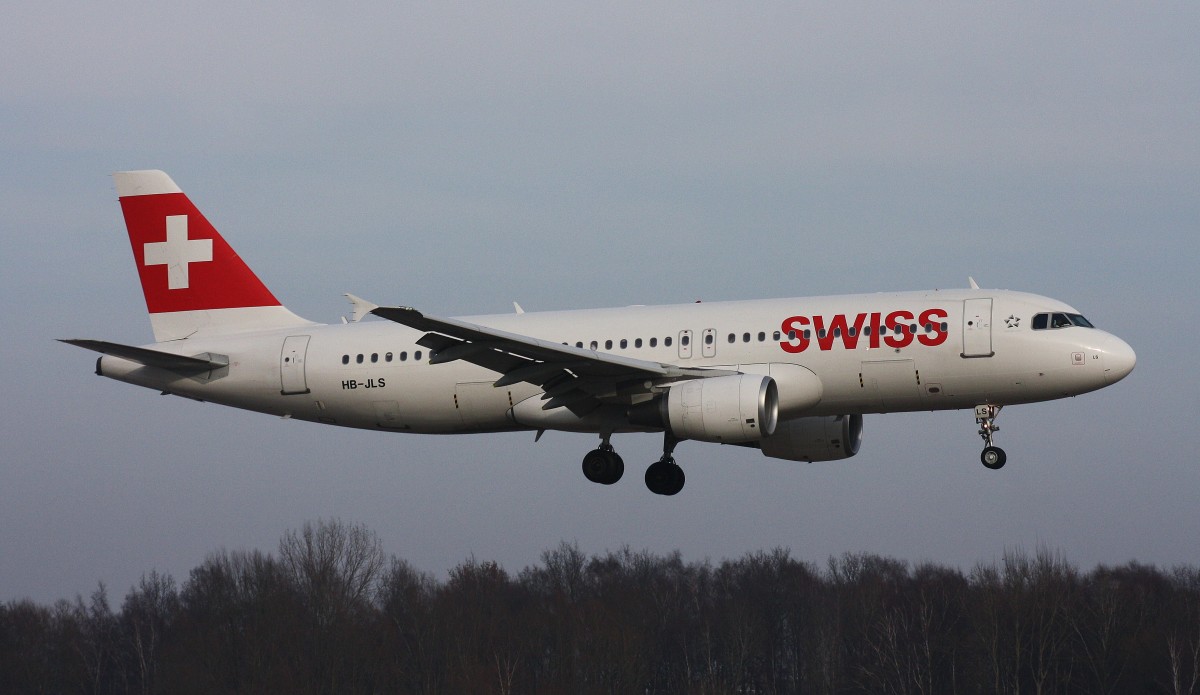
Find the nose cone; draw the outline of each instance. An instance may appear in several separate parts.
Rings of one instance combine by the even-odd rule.
[[[1121,339],[1111,336],[1111,342],[1105,346],[1104,363],[1104,377],[1107,384],[1113,384],[1127,376],[1133,369],[1136,363],[1136,356],[1132,348]]]

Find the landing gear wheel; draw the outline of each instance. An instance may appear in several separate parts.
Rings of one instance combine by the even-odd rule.
[[[664,458],[648,467],[645,476],[645,482],[648,489],[653,493],[666,496],[672,496],[681,491],[685,483],[685,475],[683,471],[675,462],[673,458]]]
[[[981,454],[981,460],[984,466],[992,470],[997,470],[1003,467],[1006,462],[1006,455],[1002,448],[993,446],[989,446],[984,448]]]
[[[585,476],[590,482],[607,485],[611,485],[620,480],[624,471],[624,464],[622,458],[610,448],[602,447],[591,451],[586,454],[582,463],[582,469]]]
[[[984,441],[985,446],[981,454],[981,460],[984,466],[992,470],[998,470],[1006,464],[1006,453],[1001,449],[993,445],[993,436],[999,429],[994,422],[1003,406],[985,404],[974,407],[976,420],[980,428],[978,433]]]

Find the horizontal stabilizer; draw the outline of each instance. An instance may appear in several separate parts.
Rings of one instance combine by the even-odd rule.
[[[96,340],[78,339],[61,339],[59,341],[147,366],[159,368],[186,374],[209,372],[228,366],[228,360],[211,354],[208,358],[183,356],[150,349]]]

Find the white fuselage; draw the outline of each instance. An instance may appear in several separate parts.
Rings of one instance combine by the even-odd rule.
[[[817,297],[479,316],[466,319],[479,325],[605,353],[694,368],[723,368],[749,373],[769,373],[772,365],[797,365],[814,373],[820,382],[819,402],[781,413],[781,417],[971,408],[979,404],[1005,405],[1054,399],[1096,390],[1123,377],[1133,368],[1133,352],[1122,340],[1099,329],[1075,326],[1034,331],[1031,319],[1037,312],[1077,312],[1061,302],[1032,294],[974,289]],[[424,333],[386,320],[239,333],[158,343],[152,349],[184,355],[216,354],[229,357],[226,373],[188,377],[111,356],[102,356],[96,370],[106,376],[184,396],[287,417],[350,427],[426,433],[457,433],[542,428],[594,431],[585,421],[541,419],[540,410],[522,402],[541,403],[541,388],[527,382],[494,388],[500,374],[464,361],[430,364],[429,350],[416,344]],[[780,381],[780,399],[787,404],[787,380]],[[896,324],[916,327],[899,332]]]

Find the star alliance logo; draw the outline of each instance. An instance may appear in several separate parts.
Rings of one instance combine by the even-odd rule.
[[[1007,328],[1015,328],[1019,327],[1021,319],[1020,318],[1010,314],[1010,316],[1004,320]]]

